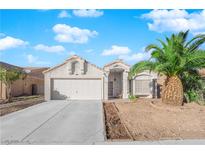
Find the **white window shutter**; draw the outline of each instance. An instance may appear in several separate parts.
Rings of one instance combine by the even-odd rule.
[[[71,74],[73,73],[72,68],[72,63],[69,63],[68,66],[68,73]]]
[[[85,61],[81,61],[80,64],[80,70],[82,75],[85,74]]]

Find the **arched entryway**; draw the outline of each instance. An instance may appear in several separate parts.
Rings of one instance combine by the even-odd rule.
[[[113,69],[115,70],[110,70],[110,72],[108,78],[108,98],[122,98],[123,92],[123,70],[121,69]]]
[[[128,98],[129,92],[129,84],[128,73],[130,68],[129,65],[125,64],[122,60],[117,60],[113,62],[106,65],[105,64],[104,70],[109,73],[108,74],[107,82],[105,83],[108,83],[108,87],[106,87],[108,91],[108,98]]]

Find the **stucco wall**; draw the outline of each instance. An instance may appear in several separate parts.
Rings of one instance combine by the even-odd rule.
[[[97,78],[101,79],[102,83],[102,84],[103,90],[104,88],[104,72],[93,65],[89,63],[85,62],[86,63],[86,67],[85,68],[84,73],[81,73],[82,69],[83,68],[79,67],[80,71],[76,71],[80,73],[76,74],[71,74],[70,70],[73,61],[68,61],[63,64],[47,72],[45,72],[44,77],[45,84],[44,92],[46,101],[51,99],[51,88],[52,90],[51,83],[51,79],[56,78],[90,78]],[[83,62],[81,60],[77,59],[79,62]],[[104,95],[104,90],[103,91],[102,89],[103,97]]]
[[[0,81],[0,99],[6,99],[6,88],[5,84]]]
[[[12,96],[30,95],[32,95],[32,84],[36,84],[37,86],[37,94],[43,95],[44,93],[44,80],[42,79],[37,78],[29,76],[24,80],[20,79],[15,81],[11,86],[11,92]],[[6,87],[0,80],[0,99],[6,99]]]
[[[11,85],[11,90],[12,96],[18,96],[23,95],[24,91],[24,81],[21,79],[17,80]]]
[[[45,77],[50,78],[101,78],[103,74],[104,73],[92,65],[88,63],[87,66],[87,71],[83,74],[79,73],[78,75],[74,74],[70,74],[68,70],[69,70],[69,66],[71,65],[71,62],[68,61],[67,63],[54,69],[50,71],[45,73]]]
[[[132,85],[132,89],[133,95],[136,95],[142,97],[147,97],[149,98],[156,97],[154,96],[157,89],[156,88],[154,84],[154,79],[157,79],[157,73],[147,71],[143,71],[145,72],[142,72],[138,74],[134,77]],[[140,82],[142,83],[139,83]],[[139,86],[141,87],[138,87]],[[139,92],[140,91],[142,92]]]
[[[30,77],[29,77],[25,79],[24,84],[24,94],[28,95],[32,95],[32,84],[36,84],[37,86],[37,94],[42,95],[44,94],[44,80],[42,79]]]

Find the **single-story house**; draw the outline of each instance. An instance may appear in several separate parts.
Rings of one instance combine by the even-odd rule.
[[[130,66],[121,60],[117,60],[105,65],[103,68],[101,68],[76,55],[73,55],[63,63],[59,65],[49,69],[43,72],[45,81],[45,100],[64,100],[68,99],[77,100],[86,100],[84,99],[93,100],[106,100],[112,98],[128,98],[129,95],[133,95],[152,98],[158,96],[157,87],[157,74],[152,72],[147,71],[137,74],[134,78],[130,79],[128,78],[128,74],[130,70]]]
[[[2,62],[0,62],[0,67],[8,70],[9,69],[16,69],[21,71],[25,71],[27,74],[25,79],[19,79],[14,82],[13,83],[11,86],[11,92],[12,96],[32,95],[43,95],[44,93],[44,76],[42,72],[45,70],[49,69],[48,68],[34,67],[20,67],[6,63]],[[6,99],[6,85],[2,82],[0,80],[0,99]]]

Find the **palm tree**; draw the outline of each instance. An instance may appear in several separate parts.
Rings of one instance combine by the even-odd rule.
[[[192,38],[191,40],[187,41],[188,34],[189,31],[184,32],[180,32],[177,34],[172,34],[170,38],[166,37],[166,41],[163,41],[158,38],[159,44],[151,44],[147,46],[145,50],[146,52],[151,51],[151,57],[149,60],[140,62],[135,64],[131,69],[130,75],[131,77],[142,71],[147,70],[157,72],[166,76],[167,78],[163,86],[162,91],[162,102],[172,104],[178,105],[182,105],[183,101],[184,94],[182,82],[180,78],[181,75],[186,72],[188,73],[193,72],[204,67],[205,67],[205,51],[200,49],[200,47],[205,41],[205,35],[203,34],[198,35]]]

